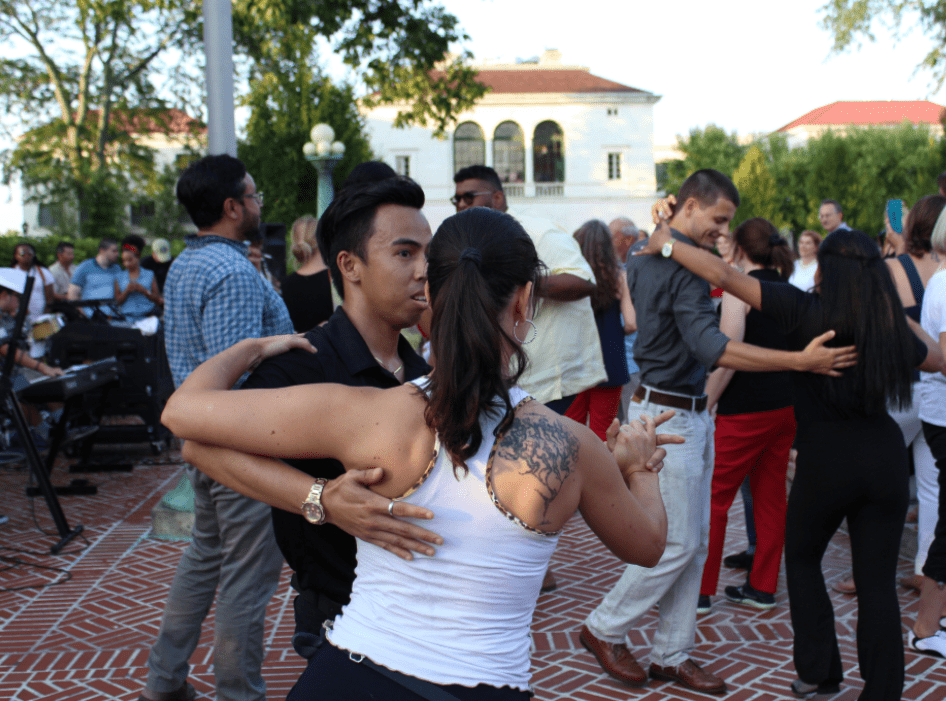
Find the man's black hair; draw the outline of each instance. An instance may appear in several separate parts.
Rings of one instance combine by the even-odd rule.
[[[368,161],[356,165],[350,173],[342,185],[342,190],[355,185],[372,182],[376,182],[398,176],[392,167],[381,161]]]
[[[946,191],[946,172],[941,172],[937,177],[937,186],[941,193]]]
[[[472,165],[461,169],[455,174],[453,179],[455,184],[472,179],[477,179],[486,182],[498,191],[503,192],[503,185],[497,173],[493,168],[483,165]]]
[[[367,261],[367,241],[373,233],[374,218],[379,207],[390,204],[422,210],[425,202],[424,192],[416,182],[404,175],[382,180],[358,184],[341,190],[329,205],[319,220],[316,231],[316,238],[322,258],[329,267],[331,278],[339,294],[344,296],[342,280],[337,261],[338,254],[342,251],[347,251]]]
[[[826,204],[832,205],[835,209],[836,213],[843,214],[842,208],[839,202],[833,199],[823,199],[819,205],[819,209]]]
[[[57,256],[63,252],[64,252],[66,248],[74,248],[75,247],[73,243],[68,241],[60,241],[56,247],[55,252]]]
[[[206,156],[190,164],[184,171],[178,181],[176,188],[177,198],[187,211],[193,222],[200,229],[205,229],[222,220],[224,204],[227,199],[243,197],[246,187],[244,180],[246,173],[246,168],[240,160],[226,154]]]
[[[721,198],[728,200],[737,208],[741,202],[737,188],[729,178],[719,171],[712,169],[702,169],[693,173],[685,180],[676,196],[677,202],[677,207],[682,207],[689,198],[694,198],[699,202],[701,207],[713,206]]]
[[[98,248],[99,251],[106,250],[114,246],[118,245],[117,239],[110,237],[105,237],[100,240]]]

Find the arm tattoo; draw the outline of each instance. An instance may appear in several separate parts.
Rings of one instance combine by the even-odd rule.
[[[547,516],[548,510],[577,461],[579,450],[579,440],[558,422],[542,416],[530,415],[526,420],[516,417],[506,436],[502,436],[497,454],[505,466],[522,476],[530,475],[538,481],[537,492],[544,502],[543,517]]]

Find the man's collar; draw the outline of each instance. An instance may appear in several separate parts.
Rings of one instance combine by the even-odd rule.
[[[224,243],[233,247],[240,252],[245,254],[248,248],[247,242],[239,241],[235,241],[231,239],[213,234],[205,234],[201,235],[195,234],[190,234],[185,237],[185,243],[188,248],[200,248],[211,244]]]
[[[697,244],[689,237],[684,234],[678,230],[671,227],[671,236],[676,240],[690,245],[697,246]]]
[[[374,370],[384,372],[370,351],[367,344],[342,307],[338,307],[323,328],[328,339],[336,349],[339,357],[350,374],[354,376],[366,371]],[[398,354],[404,363],[405,380],[408,381],[427,374],[431,368],[414,350],[403,334],[398,335]]]

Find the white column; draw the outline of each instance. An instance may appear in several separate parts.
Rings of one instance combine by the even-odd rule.
[[[234,106],[234,68],[232,50],[233,37],[231,0],[204,0],[203,4],[208,120],[208,139],[209,153],[216,155],[225,153],[235,157],[237,152],[236,144]]]

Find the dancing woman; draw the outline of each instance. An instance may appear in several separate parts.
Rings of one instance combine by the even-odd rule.
[[[280,457],[334,455],[350,470],[382,466],[385,478],[371,488],[391,500],[390,513],[402,517],[408,504],[429,508],[434,517],[430,527],[444,538],[435,556],[399,559],[361,540],[352,597],[290,695],[290,699],[422,699],[445,691],[460,700],[525,699],[529,696],[529,626],[545,570],[561,529],[577,508],[600,539],[621,559],[652,567],[663,553],[667,522],[656,476],[665,452],[656,445],[683,439],[656,435],[655,427],[674,413],[610,428],[607,445],[585,427],[559,417],[514,386],[527,360],[521,345],[534,339],[532,292],[542,269],[530,237],[509,214],[475,207],[445,220],[430,245],[427,294],[433,313],[431,343],[438,365],[427,381],[386,390],[322,384],[275,390],[226,391],[237,377],[267,356],[307,343],[299,337],[245,341],[205,363],[192,373],[167,404],[163,421],[187,442],[185,458],[225,484],[284,509],[316,517],[318,482],[276,460],[242,455],[247,452]],[[219,474],[221,448],[197,444],[193,440],[224,447],[230,464],[243,460],[235,474]]]

